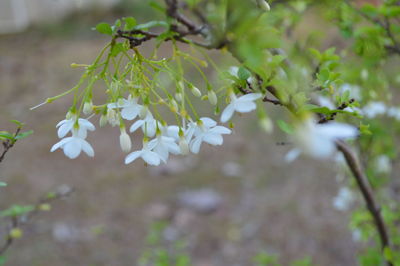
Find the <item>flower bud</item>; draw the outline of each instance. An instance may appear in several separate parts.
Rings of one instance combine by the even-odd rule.
[[[201,97],[202,96],[201,92],[197,87],[191,86],[191,91],[193,95],[197,97]]]
[[[108,116],[104,114],[102,115],[101,115],[99,123],[100,125],[100,127],[102,127],[106,125],[108,120],[107,117]]]
[[[119,125],[119,121],[118,116],[115,110],[111,109],[110,108],[107,112],[107,117],[108,121],[110,124],[110,125],[114,127],[114,126]]]
[[[83,113],[86,115],[88,115],[92,113],[93,109],[93,105],[92,101],[87,101],[89,102],[85,102],[83,108]]]
[[[127,152],[129,152],[131,149],[132,144],[131,141],[130,137],[126,132],[125,128],[123,128],[121,129],[120,140],[120,144],[122,151]]]
[[[213,105],[216,105],[217,103],[217,96],[214,91],[210,90],[209,92],[208,90],[208,98],[209,102]]]
[[[189,152],[189,147],[188,143],[185,138],[184,136],[180,136],[179,140],[179,144],[180,150],[182,155],[187,155]]]
[[[267,117],[263,117],[265,118],[260,119],[259,124],[262,129],[268,133],[272,133],[273,129],[273,125],[272,120]]]
[[[183,98],[183,97],[182,93],[176,93],[175,96],[176,101],[181,102],[182,102]]]
[[[266,0],[257,0],[259,8],[263,10],[264,11],[270,11],[270,6]]]

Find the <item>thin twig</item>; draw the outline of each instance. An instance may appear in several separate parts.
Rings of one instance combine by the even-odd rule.
[[[0,163],[2,162],[7,152],[13,147],[16,142],[16,140],[12,141],[11,140],[7,140],[2,143],[4,148],[4,149],[1,155],[0,156]],[[20,128],[19,126],[14,134],[14,140],[17,135],[18,135],[21,130],[21,126]]]

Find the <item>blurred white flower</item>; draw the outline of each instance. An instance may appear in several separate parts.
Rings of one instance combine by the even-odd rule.
[[[241,113],[245,113],[250,112],[256,109],[256,105],[254,101],[262,97],[262,93],[250,93],[239,97],[239,99],[232,91],[230,94],[231,101],[226,107],[223,111],[221,115],[221,122],[224,123],[231,119],[235,111]]]
[[[121,113],[121,117],[127,120],[132,120],[136,118],[139,114],[143,106],[137,103],[138,102],[138,98],[137,97],[133,97],[129,95],[128,99],[120,99],[115,103],[111,103],[107,105],[108,108],[113,109],[122,108]]]
[[[92,101],[88,101],[84,103],[83,109],[83,113],[86,115],[88,115],[92,113],[93,109],[93,105]]]
[[[362,110],[364,115],[369,118],[375,118],[376,116],[385,114],[387,110],[387,106],[382,102],[369,102]]]
[[[310,118],[296,125],[294,133],[292,137],[294,143],[297,147],[289,152],[286,156],[286,160],[290,162],[294,160],[302,153],[303,153],[316,159],[326,159],[334,154],[336,147],[335,140],[355,138],[358,134],[358,129],[351,125],[337,122],[333,122],[322,124],[318,124]]]
[[[343,94],[348,91],[350,96],[350,98],[354,98],[355,100],[360,101],[361,99],[361,89],[359,86],[350,84],[348,83],[344,83],[340,88],[339,86],[338,92],[341,94]]]
[[[160,164],[161,160],[161,157],[156,152],[151,151],[154,147],[150,146],[148,142],[147,141],[143,141],[143,146],[142,150],[135,151],[127,155],[125,159],[125,164],[128,164],[134,161],[139,158],[142,158],[147,164],[156,166]],[[155,143],[151,144],[154,145],[154,144]]]
[[[239,78],[238,71],[239,73],[239,67],[235,66],[231,66],[229,69],[229,73],[233,76],[236,76],[234,77]],[[254,78],[250,76],[247,80],[247,82],[251,83],[254,82]],[[262,0],[260,0],[264,2],[266,1]]]
[[[333,199],[332,203],[334,208],[340,211],[344,211],[348,210],[355,199],[355,197],[353,193],[349,188],[345,187],[341,187],[338,192],[337,196],[333,198]]]
[[[323,96],[318,95],[316,98],[316,100],[319,106],[324,107],[326,107],[332,110],[335,109],[336,109],[336,107],[333,102],[332,102],[330,98]]]
[[[389,157],[385,155],[381,155],[377,157],[375,161],[375,167],[377,172],[382,173],[390,173],[392,168],[391,162]]]
[[[389,107],[387,111],[387,114],[388,116],[397,120],[400,120],[400,107]]]
[[[66,119],[59,122],[56,126],[57,129],[58,127],[58,137],[61,138],[65,137],[68,133],[68,132],[72,132],[74,128],[74,124],[77,124],[79,132],[79,136],[82,136],[82,138],[86,138],[87,133],[88,129],[90,131],[94,131],[95,127],[91,122],[86,119],[80,118],[79,117],[78,121],[75,115],[70,118],[71,119]]]
[[[225,127],[221,126],[217,126],[217,124],[212,118],[203,117],[196,123],[191,123],[189,127],[189,136],[193,132],[194,139],[190,143],[190,151],[197,154],[200,150],[202,142],[205,142],[212,145],[222,145],[223,141],[222,134],[230,134],[231,130]]]
[[[73,159],[77,158],[80,154],[82,150],[89,156],[92,157],[94,156],[94,151],[90,144],[85,140],[86,134],[87,133],[78,129],[73,129],[72,134],[72,136],[63,139],[54,145],[52,147],[50,151],[53,152],[59,148],[63,149],[64,153],[68,158]]]

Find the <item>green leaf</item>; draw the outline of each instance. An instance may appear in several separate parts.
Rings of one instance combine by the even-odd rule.
[[[124,30],[127,31],[134,30],[132,29],[136,26],[137,22],[136,24],[136,19],[133,17],[127,17],[122,19],[126,22],[125,23]]]
[[[123,43],[117,43],[112,47],[111,54],[112,57],[116,57],[118,54],[124,50],[124,46]]]
[[[162,5],[155,1],[150,1],[149,6],[156,10],[161,12],[164,13],[165,13],[165,9],[166,11],[165,7],[162,6]]]
[[[15,124],[19,127],[23,127],[24,123],[21,122],[17,120],[11,120],[9,121]]]
[[[9,133],[10,132],[4,131],[0,131],[0,139],[4,139],[2,140],[6,139],[10,140],[14,140],[14,135]]]
[[[243,80],[247,80],[251,75],[250,71],[246,69],[247,68],[240,66],[242,67],[239,67],[238,71],[238,75],[239,79]]]
[[[14,205],[9,208],[5,210],[0,212],[0,216],[3,217],[14,216],[19,216],[25,214],[34,210],[35,208],[35,207],[31,205],[24,205],[26,206],[19,205]]]
[[[33,130],[30,130],[22,133],[20,133],[14,138],[17,140],[19,140],[27,137],[32,134],[33,134]]]
[[[147,29],[155,27],[163,27],[168,28],[169,26],[170,25],[166,22],[164,21],[150,21],[150,22],[142,24],[137,25],[132,29],[137,30]]]
[[[4,187],[7,186],[7,183],[3,182],[0,182],[0,187]]]
[[[104,34],[108,35],[112,35],[113,31],[110,25],[107,23],[102,22],[102,23],[97,24],[95,28],[98,32]]]
[[[280,129],[286,133],[289,134],[293,134],[294,130],[293,127],[282,120],[278,120],[277,123]]]

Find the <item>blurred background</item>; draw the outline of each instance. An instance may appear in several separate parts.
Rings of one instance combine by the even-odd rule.
[[[282,265],[288,265],[291,261],[309,256],[316,265],[356,265],[355,253],[358,247],[348,227],[348,214],[334,209],[332,202],[340,187],[331,162],[322,163],[302,158],[289,165],[282,159],[291,147],[276,145],[288,139],[277,128],[272,136],[260,131],[255,113],[236,117],[234,133],[226,137],[222,147],[203,146],[198,156],[172,157],[167,165],[146,168],[141,162],[123,165],[124,154],[120,151],[117,128],[105,127],[90,134],[89,139],[97,155],[92,159],[83,154],[77,160],[69,160],[59,151],[50,154],[50,147],[58,141],[55,125],[63,119],[71,101],[69,96],[30,112],[29,108],[74,86],[82,73],[81,69],[70,69],[70,63],[90,63],[109,39],[90,29],[101,21],[111,22],[122,16],[135,16],[140,23],[156,16],[146,1],[90,0],[0,0],[0,130],[14,130],[10,119],[17,119],[26,123],[26,129],[34,129],[34,135],[17,143],[0,166],[0,179],[10,184],[0,192],[0,206],[3,210],[11,204],[30,204],[48,192],[55,190],[62,185],[73,187],[74,191],[67,199],[54,203],[50,212],[40,213],[23,228],[24,234],[7,253],[7,265],[23,266],[112,265],[138,265],[138,261],[153,244],[171,250],[178,249],[190,255],[194,266],[252,265],[253,258],[261,252],[279,255]],[[272,116],[281,109],[269,104],[266,109]],[[305,27],[316,24],[311,18],[306,21]],[[153,239],[155,230],[160,239]],[[133,138],[135,146],[141,144]]]

